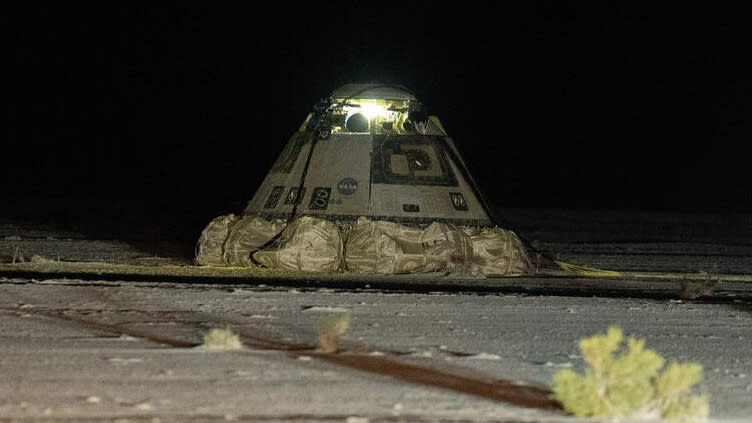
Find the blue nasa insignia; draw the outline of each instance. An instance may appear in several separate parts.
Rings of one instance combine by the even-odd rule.
[[[347,196],[351,196],[357,191],[358,187],[358,182],[353,178],[349,177],[345,177],[338,182],[337,187],[337,191],[342,195]]]

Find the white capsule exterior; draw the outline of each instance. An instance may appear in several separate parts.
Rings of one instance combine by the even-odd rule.
[[[244,214],[259,215],[268,219],[289,219],[305,215],[340,221],[353,221],[360,217],[410,224],[430,223],[435,221],[474,226],[493,226],[492,220],[453,141],[449,138],[436,116],[420,116],[421,105],[409,91],[392,85],[368,84],[348,84],[334,91],[320,110],[309,115],[299,130],[295,132],[245,209]]]

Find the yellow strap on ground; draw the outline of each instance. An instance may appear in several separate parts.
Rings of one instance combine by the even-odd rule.
[[[558,261],[555,263],[563,270],[582,276],[605,277],[618,277],[624,275],[620,272],[616,271],[599,269]]]
[[[618,277],[646,279],[681,280],[690,281],[745,282],[752,283],[752,275],[748,274],[712,274],[705,272],[688,273],[670,272],[649,272],[616,271],[600,269],[569,263],[558,261],[554,262],[563,270],[578,276],[591,277]]]

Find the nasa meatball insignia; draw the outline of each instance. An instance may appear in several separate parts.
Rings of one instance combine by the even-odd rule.
[[[349,196],[353,195],[357,191],[358,187],[358,182],[353,178],[349,177],[345,177],[338,182],[337,187],[338,192],[342,195]]]

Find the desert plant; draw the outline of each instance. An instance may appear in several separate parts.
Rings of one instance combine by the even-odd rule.
[[[336,352],[338,348],[337,344],[340,337],[349,330],[350,319],[348,313],[327,313],[318,320],[318,331],[320,346],[323,351],[329,353]]]
[[[242,344],[239,339],[238,335],[228,328],[223,329],[219,328],[212,328],[204,335],[203,342],[203,347],[214,350],[237,350],[242,348]]]
[[[709,412],[709,399],[707,395],[691,395],[692,387],[702,379],[702,365],[695,363],[671,363],[660,373],[665,361],[657,352],[644,348],[645,341],[628,337],[625,350],[622,346],[623,336],[621,328],[610,327],[606,335],[598,335],[580,340],[579,347],[588,366],[583,376],[569,369],[564,369],[556,373],[553,380],[553,397],[562,403],[566,411],[578,416],[620,417],[638,419],[668,419],[686,422],[701,422],[706,420]]]

